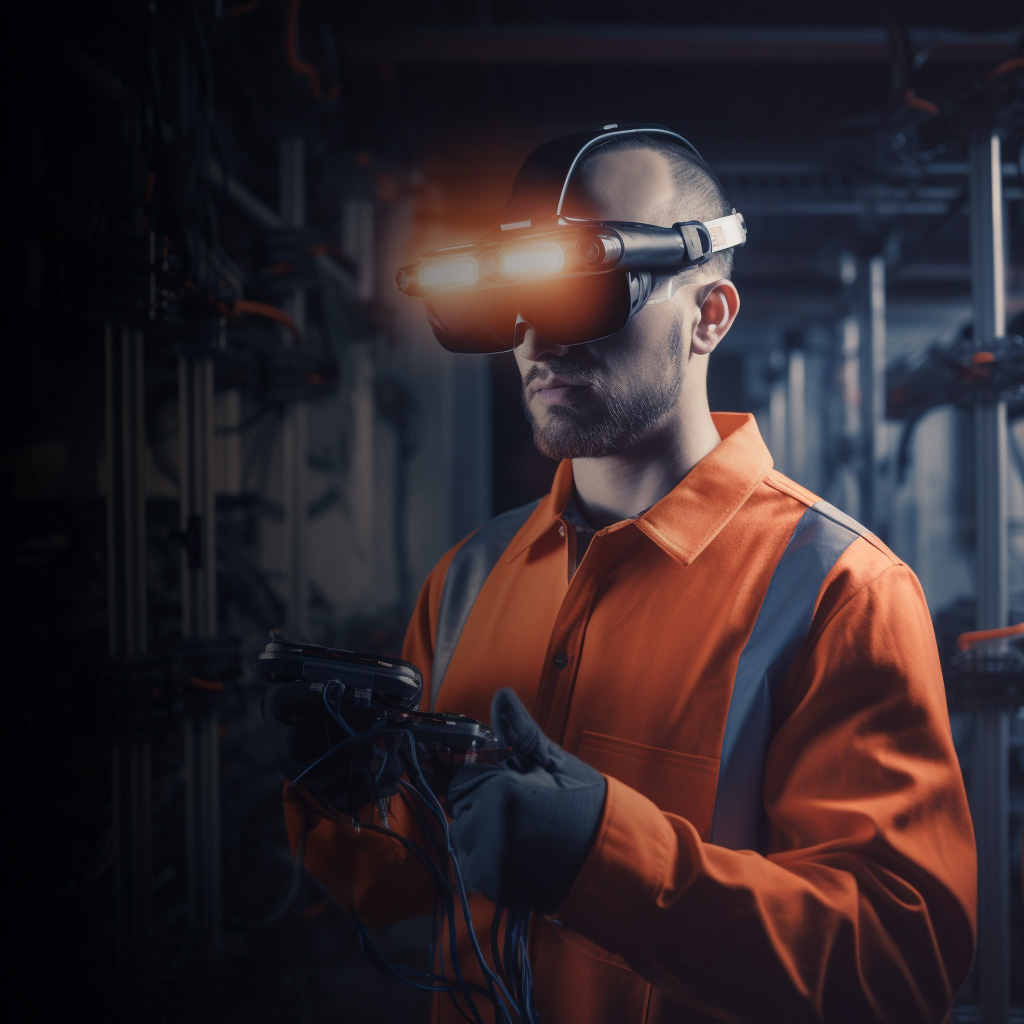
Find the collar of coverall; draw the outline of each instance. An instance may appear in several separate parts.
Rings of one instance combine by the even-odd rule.
[[[754,416],[747,413],[713,413],[712,418],[722,440],[673,490],[640,516],[614,524],[598,532],[602,534],[634,526],[656,543],[668,554],[683,565],[689,565],[726,525],[772,468],[772,458],[760,435]],[[506,561],[514,560],[543,536],[560,520],[570,500],[573,490],[572,461],[564,459],[558,466],[551,490],[528,521],[516,544],[508,550]]]

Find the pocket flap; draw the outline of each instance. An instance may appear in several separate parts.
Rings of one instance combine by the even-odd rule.
[[[587,731],[583,733],[579,754],[580,758],[604,774],[611,776],[646,796],[663,811],[686,818],[706,842],[710,837],[719,768],[719,760],[668,749],[649,746],[638,742]]]

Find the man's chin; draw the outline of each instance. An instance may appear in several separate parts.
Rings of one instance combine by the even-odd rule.
[[[543,455],[556,460],[571,458],[594,458],[611,454],[620,448],[616,443],[615,431],[609,429],[613,422],[605,409],[598,416],[577,408],[559,407],[548,407],[536,415],[532,408],[527,407],[527,416],[533,431],[534,444]]]
[[[539,429],[535,426],[533,437],[536,448],[545,456],[555,460],[582,458],[595,458],[610,454],[617,449],[605,437],[592,434],[582,430],[556,429]]]

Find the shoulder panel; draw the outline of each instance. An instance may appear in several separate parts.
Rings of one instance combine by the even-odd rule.
[[[863,526],[827,502],[820,501],[809,507],[798,523],[774,571],[756,619],[738,663],[723,742],[711,840],[715,844],[736,849],[763,850],[765,839],[762,787],[764,762],[769,742],[774,694],[808,634],[820,589],[839,558],[858,537],[870,536]]]
[[[436,706],[444,676],[476,598],[499,558],[539,504],[539,499],[525,505],[505,512],[486,523],[467,539],[453,557],[446,575],[438,615],[432,672],[432,708]]]

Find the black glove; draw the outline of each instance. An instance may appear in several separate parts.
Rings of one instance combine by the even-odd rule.
[[[492,726],[500,740],[514,751],[514,757],[498,765],[472,764],[462,766],[449,787],[449,806],[452,816],[451,839],[465,885],[503,907],[551,913],[564,901],[594,840],[603,811],[606,783],[601,774],[547,738],[511,689],[503,688],[494,697],[491,709]]]

